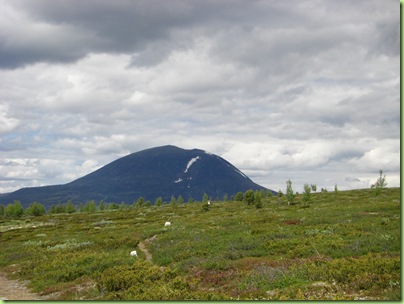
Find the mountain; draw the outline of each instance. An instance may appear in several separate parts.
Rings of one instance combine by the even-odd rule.
[[[91,173],[66,184],[40,187],[25,188],[0,196],[0,203],[11,203],[15,200],[20,200],[24,208],[34,201],[42,203],[47,208],[54,204],[67,202],[69,200],[76,204],[92,200],[119,203],[123,201],[130,205],[140,197],[154,202],[156,198],[161,197],[168,203],[173,195],[176,199],[180,194],[186,201],[190,198],[201,200],[205,192],[212,198],[222,198],[226,194],[230,197],[240,191],[244,192],[249,189],[258,190],[269,190],[254,182],[234,166],[219,156],[197,149],[187,150],[172,146],[162,146],[137,152],[118,159]]]

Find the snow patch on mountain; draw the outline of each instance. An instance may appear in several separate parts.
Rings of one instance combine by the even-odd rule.
[[[173,182],[178,183],[183,181],[183,179],[179,178],[177,178],[179,179]]]
[[[198,156],[196,157],[191,159],[188,163],[184,172],[184,173],[188,173],[187,172],[193,163],[197,161],[197,160],[201,158]]]
[[[245,174],[240,171],[236,169],[235,171],[237,172],[245,178],[247,179],[248,178]]]

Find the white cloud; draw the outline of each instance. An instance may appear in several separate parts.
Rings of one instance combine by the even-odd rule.
[[[68,182],[121,156],[147,148],[168,144],[211,151],[227,159],[256,181],[277,191],[290,177],[298,188],[310,180],[332,188],[336,182],[342,188],[368,186],[374,173],[383,168],[391,178],[390,186],[399,186],[399,120],[399,7],[393,2],[363,1],[297,1],[292,5],[281,2],[253,1],[189,2],[178,0],[166,4],[157,0],[132,2],[124,1],[113,5],[108,1],[87,1],[79,8],[70,4],[45,0],[0,2],[0,50],[4,55],[0,61],[0,150],[4,159],[35,159],[39,162],[13,164],[2,161],[0,171],[0,193],[27,186]]]
[[[11,115],[10,116],[9,110],[7,105],[1,105],[0,103],[0,134],[5,133],[11,132],[12,131],[19,125],[20,121]]]
[[[375,147],[366,152],[363,156],[358,159],[352,161],[351,163],[360,169],[363,170],[375,171],[380,170],[399,172],[400,170],[400,149],[398,143],[394,142],[390,141],[383,141],[384,145]]]

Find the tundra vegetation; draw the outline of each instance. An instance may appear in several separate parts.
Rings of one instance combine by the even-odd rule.
[[[55,208],[46,214],[37,203],[30,206],[29,212],[22,213],[19,202],[3,207],[0,217],[0,271],[10,278],[29,281],[29,287],[42,296],[55,300],[76,300],[81,299],[104,300],[229,300],[233,299],[304,300],[400,300],[400,189],[379,187],[376,195],[374,189],[331,192],[317,192],[306,184],[301,194],[294,193],[290,206],[291,193],[288,188],[285,195],[274,196],[259,192],[238,193],[233,199],[228,198],[224,201],[181,203],[181,198],[173,198],[169,204],[160,199],[152,207],[141,198],[133,204],[89,203],[80,207],[68,203]],[[146,259],[145,247],[152,258],[151,262]]]

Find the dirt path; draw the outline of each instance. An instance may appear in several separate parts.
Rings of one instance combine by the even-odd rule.
[[[28,288],[26,287],[24,283],[17,280],[11,280],[7,278],[4,274],[0,273],[0,300],[40,300],[43,298],[37,294],[30,292]]]
[[[141,240],[138,245],[140,250],[145,254],[146,260],[147,261],[152,262],[152,256],[148,250],[143,242]]]
[[[48,300],[48,297],[43,297],[35,293],[33,293],[26,287],[26,283],[16,280],[12,280],[7,278],[5,274],[0,272],[0,300]],[[141,241],[138,245],[140,250],[145,254],[146,261],[152,262],[152,256],[146,247],[145,243]]]

